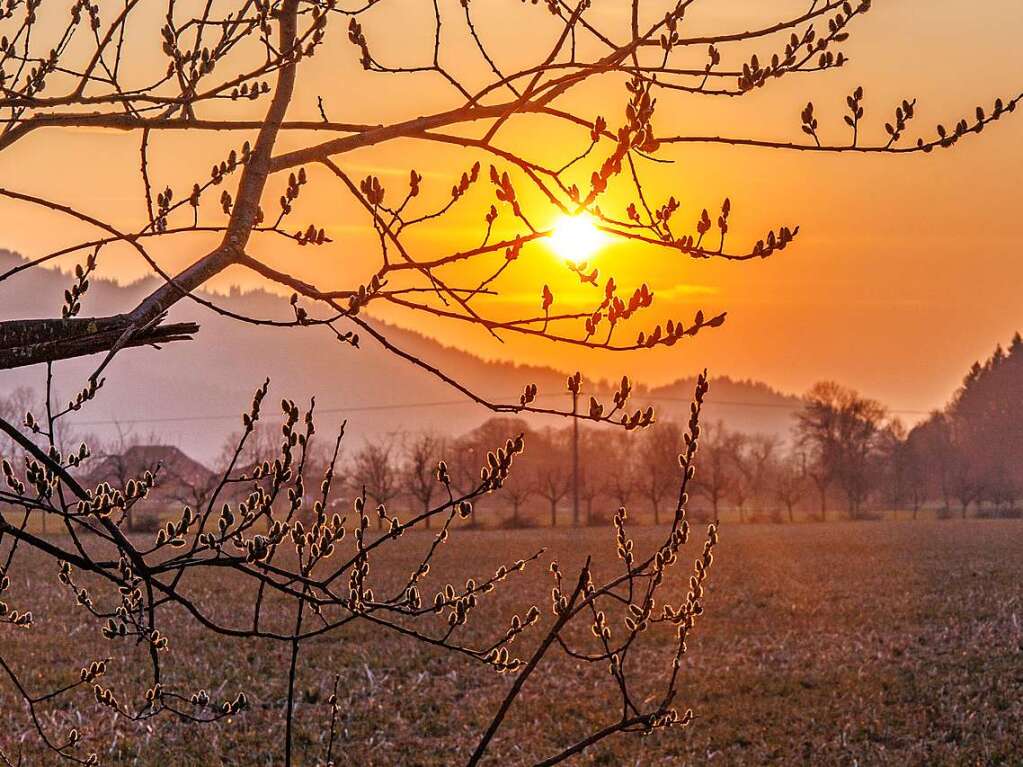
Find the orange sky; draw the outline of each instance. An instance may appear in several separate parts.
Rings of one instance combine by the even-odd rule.
[[[798,393],[820,378],[837,378],[901,410],[920,410],[942,405],[968,365],[1023,325],[1019,296],[1023,267],[1016,251],[1023,170],[1023,122],[1017,116],[962,142],[954,151],[904,157],[823,156],[705,146],[665,147],[659,155],[675,162],[649,169],[653,196],[675,194],[682,202],[681,219],[694,221],[704,206],[714,213],[725,195],[733,202],[731,242],[737,247],[782,224],[803,227],[795,246],[765,261],[737,264],[687,260],[669,251],[619,244],[602,252],[593,263],[627,287],[646,280],[660,298],[644,327],[669,317],[690,318],[697,308],[730,311],[725,326],[675,347],[627,355],[583,352],[512,338],[502,345],[474,330],[389,312],[385,316],[486,356],[549,364],[610,377],[626,373],[655,385],[709,366],[712,372],[755,378]],[[966,4],[949,0],[904,0],[898,3],[878,1],[844,48],[853,62],[840,72],[786,78],[764,92],[729,102],[662,98],[654,124],[660,133],[710,132],[771,138],[798,138],[799,111],[813,97],[824,134],[843,139],[844,96],[858,83],[866,87],[866,138],[877,141],[899,98],[917,97],[919,115],[908,139],[1015,92],[1023,85],[1023,57],[1014,38],[1023,28],[1023,4],[1010,0]],[[138,171],[138,136],[99,131],[40,131],[0,155],[0,185],[30,193],[43,193],[125,226],[138,226],[142,212]],[[314,117],[316,96],[322,94],[331,119],[389,121],[451,106],[450,94],[430,75],[393,77],[363,74],[355,63],[356,51],[346,44],[331,45],[304,68],[290,117]],[[315,173],[292,228],[316,221],[336,242],[315,252],[264,240],[253,252],[314,282],[348,281],[376,264],[366,220],[333,181]],[[397,195],[412,166],[424,174],[426,188],[444,190],[476,156],[462,150],[405,142],[345,156],[341,164],[357,178],[374,171]],[[532,59],[550,40],[542,12],[527,3],[477,3],[481,32],[508,65]],[[153,172],[159,183],[184,189],[243,136],[174,136],[154,136]],[[563,303],[572,301],[574,279],[543,246],[534,246],[509,275],[500,312],[536,311],[541,285],[549,282]],[[35,256],[87,232],[24,206],[0,201],[1,245]],[[366,35],[385,58],[390,45],[411,57],[429,49],[429,3],[410,3],[400,25],[385,17],[366,20]],[[492,190],[482,183],[478,195],[417,241],[420,253],[475,244]],[[581,142],[523,120],[509,126],[505,142],[546,158],[570,158]],[[713,12],[691,16],[692,29],[751,27],[753,8],[802,8],[807,3],[704,2]],[[621,85],[607,80],[573,97],[585,114],[603,113],[615,127],[624,104]],[[143,265],[126,250],[103,255],[100,273],[128,281],[144,274]],[[167,268],[179,268],[211,242],[197,237],[155,251]],[[163,66],[146,43],[159,29],[139,26],[132,60]],[[470,52],[453,31],[446,54],[454,65]],[[246,273],[229,272],[214,287],[258,284]],[[595,0],[594,9],[613,22],[623,3]],[[280,192],[281,179],[268,192],[268,209]],[[340,24],[330,34],[344,38]]]

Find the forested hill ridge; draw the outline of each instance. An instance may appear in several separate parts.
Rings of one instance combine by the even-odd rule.
[[[180,302],[171,313],[171,320],[194,320],[201,326],[196,340],[170,344],[159,350],[144,348],[121,353],[98,397],[79,417],[79,428],[105,438],[126,429],[179,447],[200,460],[208,461],[217,455],[227,436],[237,428],[254,390],[269,376],[274,394],[302,401],[315,394],[322,419],[348,419],[349,433],[357,439],[416,429],[434,429],[450,435],[468,431],[491,415],[437,379],[388,353],[369,338],[357,350],[338,343],[329,332],[314,327],[300,330],[246,325],[221,317],[193,302]],[[536,383],[542,396],[557,397],[565,391],[565,371],[486,360],[404,328],[386,327],[387,335],[398,345],[440,369],[455,370],[463,383],[484,396],[516,402],[525,383]],[[721,419],[732,429],[787,437],[799,399],[780,393],[762,383],[733,380],[716,374],[705,411],[708,422]],[[56,270],[31,268],[5,282],[0,319],[58,316],[70,277]],[[213,296],[217,304],[236,313],[287,320],[294,316],[286,298],[259,290]],[[128,310],[153,287],[150,280],[126,285],[94,278],[84,300],[83,317],[95,306]],[[637,384],[635,404],[654,404],[661,417],[686,417],[695,379],[687,378],[647,391]],[[20,385],[41,391],[45,379],[42,366],[0,372],[0,387],[7,392]],[[74,388],[96,367],[98,357],[56,363],[66,374],[59,376],[62,386]],[[0,249],[0,274],[24,262],[19,255]],[[58,392],[66,399],[73,391]]]

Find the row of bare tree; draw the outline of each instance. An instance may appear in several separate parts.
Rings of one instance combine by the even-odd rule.
[[[667,418],[640,432],[590,428],[561,428],[532,429],[525,419],[495,416],[467,434],[452,438],[424,430],[368,440],[339,461],[338,503],[362,492],[375,504],[419,513],[437,503],[436,465],[443,459],[458,492],[476,485],[491,446],[522,434],[526,448],[498,496],[476,504],[475,524],[497,524],[512,528],[546,525],[590,525],[606,523],[615,510],[624,506],[657,524],[673,501],[679,477],[677,457],[683,443],[683,426]],[[891,488],[900,478],[890,468],[905,446],[905,431],[897,421],[888,421],[885,408],[835,384],[819,384],[808,394],[789,441],[773,435],[742,433],[719,421],[703,429],[698,474],[692,485],[691,513],[718,520],[724,511],[741,521],[795,521],[797,516],[826,519],[830,504],[839,498],[852,518],[866,517],[868,501],[898,506],[904,499]]]
[[[1023,394],[1023,341],[1017,333],[1008,349],[998,348],[986,362],[974,365],[947,407],[909,430],[879,402],[833,382],[819,382],[808,391],[795,418],[791,438],[734,431],[720,421],[703,428],[698,474],[693,483],[693,509],[718,519],[728,509],[741,521],[795,521],[798,515],[825,521],[833,508],[854,519],[877,518],[879,510],[909,511],[914,518],[929,504],[947,517],[956,506],[964,518],[974,506],[978,513],[1012,515],[1023,489],[1023,419],[1015,405]],[[402,497],[429,506],[429,468],[443,456],[451,465],[455,481],[469,487],[489,444],[522,433],[527,446],[520,469],[507,481],[502,500],[506,508],[503,524],[516,527],[536,523],[527,511],[541,505],[551,526],[559,525],[559,512],[570,509],[572,525],[600,523],[618,506],[645,509],[657,524],[678,482],[676,457],[682,442],[682,427],[666,419],[639,433],[583,428],[574,447],[572,427],[534,432],[522,419],[494,418],[468,434],[451,441],[430,433],[366,444],[350,463],[350,481],[382,504]],[[574,475],[573,447],[582,468]]]
[[[657,524],[674,500],[679,477],[678,454],[683,442],[683,426],[666,419],[641,432],[624,432],[598,428],[581,428],[575,445],[573,428],[535,430],[523,419],[500,417],[490,419],[469,433],[453,438],[425,430],[368,440],[339,461],[336,504],[362,493],[374,504],[418,514],[436,504],[439,487],[435,478],[437,463],[444,460],[455,489],[462,492],[478,483],[480,467],[485,466],[491,446],[522,434],[526,448],[498,495],[476,504],[474,524],[499,524],[508,528],[569,524],[576,526],[609,523],[613,511],[624,506]],[[779,437],[739,433],[718,422],[703,430],[700,456],[701,470],[693,484],[693,513],[717,519],[725,509],[737,514],[740,521],[762,519],[791,520],[810,498],[815,472],[805,449],[788,446]],[[578,450],[578,476],[574,471],[574,450]]]
[[[812,387],[795,419],[791,439],[734,431],[719,421],[703,428],[698,476],[693,483],[693,511],[718,520],[724,510],[741,521],[795,521],[797,516],[825,520],[832,509],[840,508],[851,518],[871,518],[881,509],[919,511],[931,501],[947,516],[955,505],[964,517],[971,506],[1011,513],[1023,482],[1013,448],[1012,429],[1019,430],[1007,397],[1020,374],[1023,344],[1017,335],[1007,352],[999,348],[985,364],[975,364],[949,406],[909,431],[881,404],[833,382],[822,382]],[[476,484],[492,446],[522,434],[527,448],[499,496],[479,505],[474,523],[516,527],[600,524],[621,506],[645,513],[656,524],[674,499],[683,428],[667,419],[639,432],[594,428],[533,429],[524,418],[494,417],[467,434],[452,438],[433,431],[415,431],[369,440],[340,458],[333,502],[341,504],[362,493],[375,504],[420,513],[438,503],[437,465],[444,460],[454,488],[464,493]],[[98,445],[89,479],[123,487],[131,477],[159,465],[161,474],[156,504],[202,506],[216,487],[220,472],[232,457],[234,436],[212,472],[174,448],[159,445],[159,438],[121,430],[114,439],[87,441]],[[273,447],[277,429],[264,423],[254,433],[240,462],[252,466]],[[32,392],[19,388],[0,401],[0,413],[18,419],[33,403]],[[311,461],[325,464],[329,455],[316,456]]]

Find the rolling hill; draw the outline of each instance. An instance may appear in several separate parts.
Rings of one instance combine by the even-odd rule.
[[[303,402],[316,395],[321,428],[347,418],[349,433],[357,439],[423,428],[454,434],[470,430],[488,417],[489,413],[428,373],[392,355],[368,338],[358,350],[339,343],[321,327],[296,330],[250,325],[227,319],[191,302],[181,302],[171,313],[172,319],[197,321],[202,326],[195,342],[173,343],[160,350],[146,348],[122,352],[97,398],[79,416],[74,427],[107,439],[122,429],[178,447],[203,462],[217,457],[226,438],[240,427],[240,415],[265,377],[271,378],[271,394]],[[407,329],[385,326],[388,337],[406,350],[444,370],[457,371],[461,381],[483,397],[515,402],[525,383],[535,383],[547,397],[559,397],[564,390],[564,373],[550,368],[487,361]],[[749,432],[787,434],[798,398],[779,393],[762,383],[715,378],[706,417]],[[31,269],[0,283],[0,319],[57,316],[69,277],[51,269]],[[82,314],[127,310],[152,288],[151,280],[124,286],[97,278],[88,292]],[[215,296],[219,305],[238,313],[283,319],[292,314],[286,300],[262,290]],[[684,379],[648,391],[637,389],[636,403],[653,403],[664,415],[686,416],[694,380]],[[98,362],[97,357],[59,362],[56,367],[59,394],[63,400],[79,388]],[[42,365],[0,372],[0,392],[27,385],[40,392],[46,378]],[[0,273],[16,265],[22,259],[9,251],[0,251]]]

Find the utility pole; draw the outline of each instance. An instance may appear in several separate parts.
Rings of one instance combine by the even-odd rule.
[[[573,376],[568,378],[568,388],[572,398],[572,491],[573,513],[573,524],[578,528],[580,521],[580,498],[579,491],[580,487],[579,460],[579,435],[578,400],[580,392],[581,377],[578,372]]]

